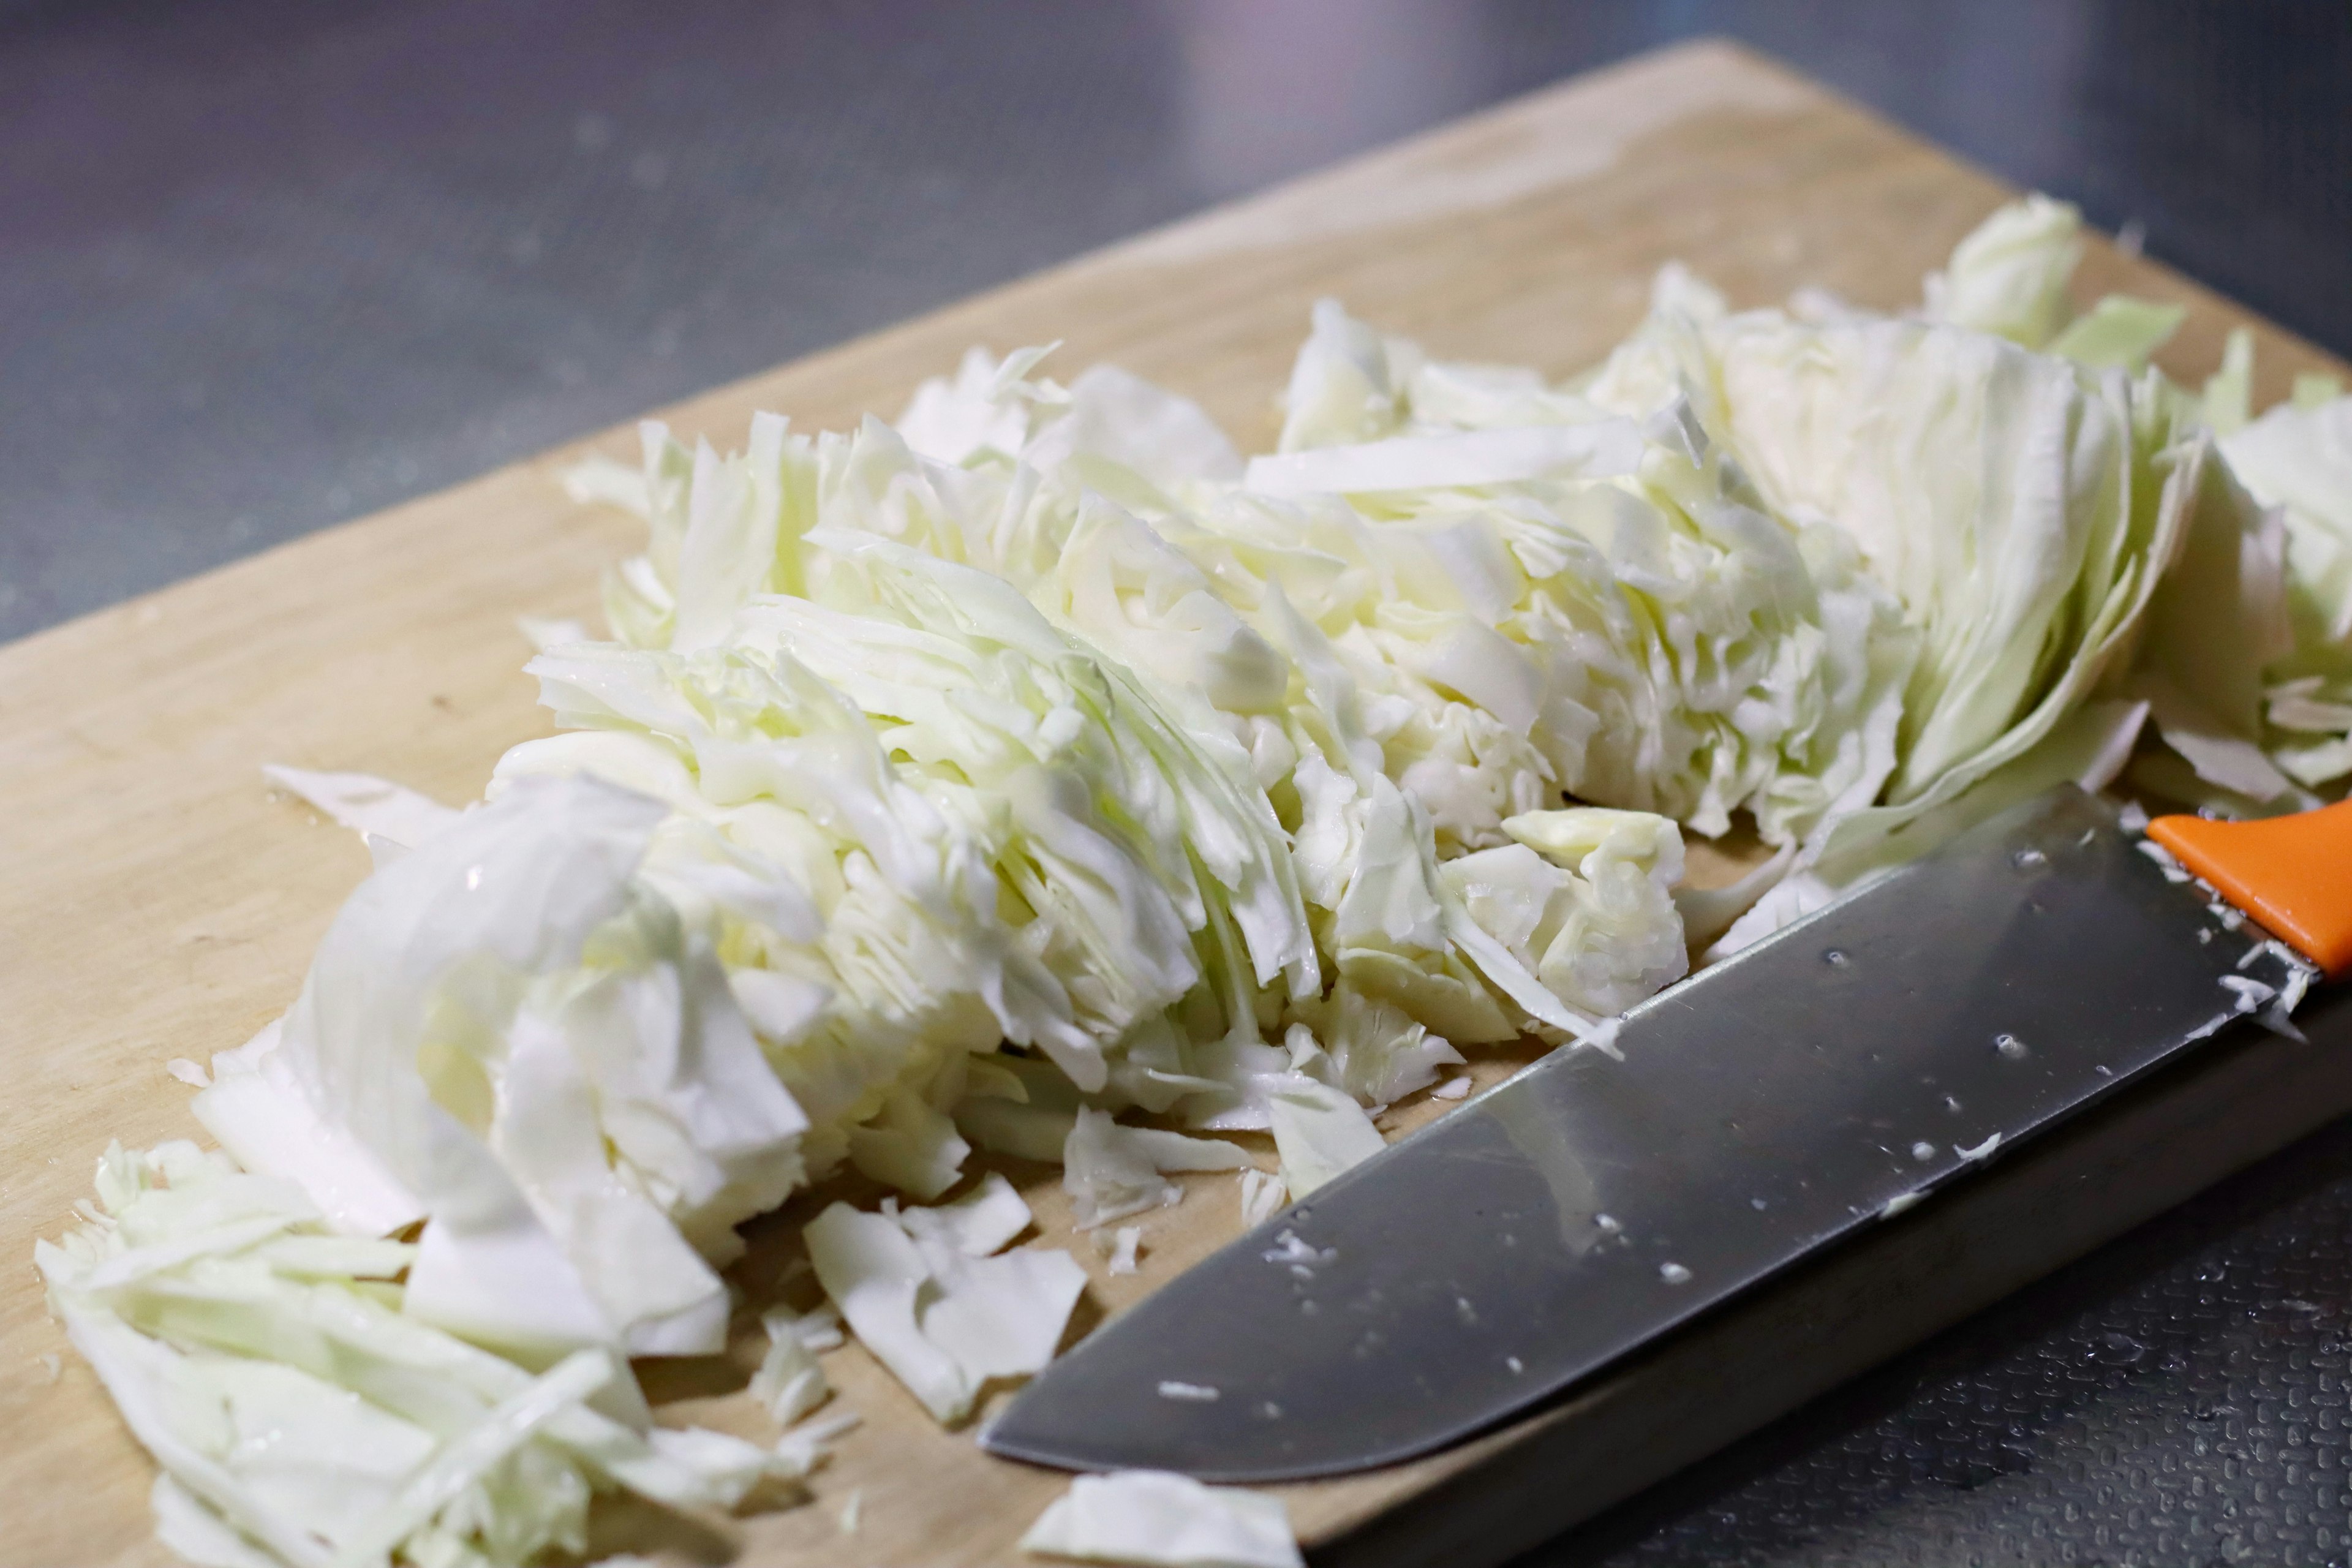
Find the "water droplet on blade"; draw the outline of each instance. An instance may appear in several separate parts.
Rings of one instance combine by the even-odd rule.
[[[1995,1048],[2002,1058],[2012,1060],[2022,1059],[2028,1053],[2028,1047],[2013,1034],[2003,1032],[1996,1035],[1994,1041]]]

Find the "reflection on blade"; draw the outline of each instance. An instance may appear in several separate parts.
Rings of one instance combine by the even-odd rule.
[[[1355,1170],[1173,1281],[1045,1373],[982,1436],[994,1452],[1074,1468],[1173,1468],[1212,1480],[1260,1481],[1328,1474],[1424,1454],[1523,1411],[1854,1227],[1875,1224],[2214,1031],[2240,1010],[2225,977],[2284,978],[2251,928],[2233,932],[2138,853],[2103,806],[2069,789],[2034,801],[1633,1011],[1622,1032],[1622,1062],[1591,1052],[1559,1053]],[[1216,1390],[1214,1397],[1163,1398],[1162,1385]]]
[[[1505,1134],[1515,1153],[1544,1180],[1556,1212],[1560,1246],[1571,1256],[1580,1257],[1612,1235],[1603,1225],[1599,1185],[1571,1144],[1572,1124],[1549,1114],[1539,1098],[1503,1093],[1482,1107]]]

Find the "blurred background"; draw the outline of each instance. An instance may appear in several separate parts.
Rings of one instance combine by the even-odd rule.
[[[2352,350],[2352,9],[2341,0],[1951,0],[1948,3],[1458,0],[992,0],[986,4],[709,0],[683,7],[604,0],[0,0],[0,639],[10,638],[335,521],[354,516],[1580,70],[1676,38],[1721,32],[1762,47],[2009,178],[2076,201],[2103,227],[2142,225],[2148,251],[2337,352]]]
[[[2007,178],[2080,203],[2094,221],[2338,353],[2352,353],[2352,7],[2339,0],[1628,1],[1431,0],[1018,0],[846,5],[714,0],[674,8],[612,0],[0,0],[0,641],[377,508],[1588,68],[1685,37],[1723,33],[1767,50]],[[1539,1555],[1540,1563],[2347,1563],[2352,1133],[2324,1135]]]

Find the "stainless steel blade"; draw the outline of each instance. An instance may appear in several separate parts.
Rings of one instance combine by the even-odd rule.
[[[994,1453],[1068,1468],[1153,1468],[1234,1482],[1301,1479],[1400,1461],[1454,1443],[1529,1408],[1860,1227],[1872,1226],[2213,1035],[2241,1011],[2231,976],[2282,983],[2285,963],[2259,947],[2261,933],[2167,879],[2099,804],[2069,788],[2029,803],[1628,1014],[1619,1062],[1591,1051],[1559,1053],[1343,1176],[1167,1285],[1050,1368],[982,1435]]]

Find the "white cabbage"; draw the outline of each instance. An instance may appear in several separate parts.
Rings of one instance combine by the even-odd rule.
[[[2070,310],[2066,286],[2084,249],[2079,209],[2037,194],[1997,210],[1957,246],[1946,268],[1924,280],[1925,314],[1928,319],[2006,339],[2028,349],[2041,350],[2065,327]]]
[[[2188,314],[2186,307],[2159,305],[2122,296],[2106,296],[2047,344],[2049,353],[2091,368],[2119,368],[2136,373],[2145,369],[2151,356],[2170,339]]]
[[[379,1560],[396,1550],[407,1562],[523,1562],[547,1551],[581,1552],[593,1495],[622,1489],[677,1509],[730,1508],[761,1482],[803,1475],[818,1450],[791,1444],[772,1451],[719,1433],[653,1429],[625,1367],[607,1349],[577,1350],[538,1374],[406,1313],[400,1277],[417,1264],[416,1246],[338,1233],[293,1185],[240,1170],[227,1157],[177,1142],[137,1156],[111,1147],[99,1167],[99,1202],[86,1225],[36,1251],[54,1309],[169,1480],[157,1496],[168,1542],[192,1554],[245,1550],[250,1559],[310,1566]]]
[[[1292,1201],[1301,1199],[1342,1173],[1381,1151],[1386,1142],[1363,1109],[1347,1093],[1302,1076],[1282,1085],[1269,1098],[1272,1131],[1280,1158],[1282,1184]]]
[[[1143,1233],[1140,1226],[1130,1226],[1118,1227],[1112,1235],[1111,1246],[1105,1271],[1111,1276],[1131,1276],[1139,1273],[1139,1261]]]
[[[709,1353],[722,1344],[727,1299],[712,1266],[739,1251],[733,1225],[778,1203],[803,1175],[798,1143],[807,1121],[764,1060],[706,931],[694,929],[638,878],[665,814],[660,803],[585,777],[528,780],[443,829],[367,880],[324,937],[301,994],[259,1059],[219,1063],[205,1100],[243,1094],[264,1103],[215,1127],[249,1168],[298,1183],[328,1215],[339,1214],[345,1172],[357,1168],[409,1195],[426,1222],[408,1282],[407,1311],[480,1342],[532,1355],[599,1343],[643,1353]],[[321,1124],[364,1159],[321,1161],[279,1131]],[[381,1212],[351,1216],[362,1232],[386,1228]]]
[[[1036,1247],[998,1252],[1029,1223],[1029,1210],[999,1176],[940,1210],[908,1209],[866,1214],[835,1202],[810,1222],[804,1232],[811,1260],[830,1300],[863,1344],[942,1423],[961,1420],[990,1380],[1034,1375],[1052,1358],[1087,1279],[1081,1267],[1065,1251]]]
[[[1893,769],[1877,787],[1832,805],[1799,853],[1769,874],[1790,877],[1715,952],[1727,951],[1988,812],[1952,802],[2011,797],[1995,778],[2068,776],[2074,738],[2058,738],[2071,715],[2101,698],[2141,702],[2165,742],[2133,766],[2135,782],[2201,805],[2271,810],[2314,801],[2298,788],[2337,766],[2335,714],[2296,706],[2326,640],[2320,627],[2289,626],[2289,591],[2312,574],[2287,559],[2280,530],[2216,458],[2204,414],[2242,400],[2251,361],[2242,342],[2202,401],[2141,367],[2179,322],[2179,310],[2113,297],[2070,321],[2063,289],[2081,248],[2077,215],[2039,198],[1999,212],[1960,247],[1916,320],[1851,310],[1728,312],[1713,295],[1663,278],[1651,320],[1580,390],[1588,399],[1633,417],[1686,398],[1776,517],[1835,531],[1860,553],[1862,569],[1895,595],[1918,644],[1902,694]],[[2315,730],[2292,737],[2263,709],[2266,695]],[[1707,900],[1684,900],[1696,919]]]
[[[1082,1226],[1175,1201],[1174,1171],[1239,1169],[1252,1221],[1379,1150],[1370,1108],[1430,1087],[1469,1049],[1528,1034],[1612,1050],[1617,1015],[1685,973],[1689,939],[1728,952],[2053,781],[2136,787],[2232,813],[2309,805],[2352,777],[2352,404],[2315,381],[2256,419],[2247,337],[2196,396],[2147,368],[2179,313],[2120,297],[2071,312],[2080,216],[2038,197],[1999,211],[1958,247],[1916,313],[1885,317],[1821,294],[1742,312],[1682,267],[1661,270],[1646,321],[1605,363],[1561,385],[1518,368],[1445,362],[1322,302],[1287,382],[1278,451],[1245,459],[1196,405],[1112,366],[1045,380],[1042,350],[971,354],[889,424],[808,437],[763,414],[736,455],[644,428],[642,467],[586,463],[566,483],[646,520],[648,549],[605,577],[609,639],[531,622],[532,671],[562,733],[516,746],[462,813],[367,776],[272,770],[271,778],[365,835],[379,866],[333,923],[287,1016],[215,1062],[195,1110],[268,1202],[225,1221],[166,1197],[142,1210],[142,1268],[211,1281],[228,1253],[358,1270],[337,1289],[469,1358],[404,1373],[398,1391],[348,1386],[248,1328],[290,1308],[239,1305],[233,1368],[138,1321],[117,1286],[50,1271],[142,1436],[166,1464],[158,1517],[190,1554],[265,1550],[290,1562],[442,1537],[498,1562],[571,1539],[589,1491],[614,1484],[668,1498],[768,1473],[713,1435],[650,1435],[625,1358],[719,1349],[737,1224],[843,1165],[919,1202],[954,1191],[974,1148],[1060,1164]],[[826,1209],[806,1232],[822,1281],[859,1338],[943,1421],[1050,1357],[1085,1277],[1066,1254],[1003,1248],[1029,1212],[994,1176],[939,1208]],[[227,1409],[320,1424],[326,1477],[228,1473],[152,1405],[159,1380]],[[825,1397],[810,1338],[777,1319],[755,1392],[785,1422]],[[1682,887],[1684,842],[1751,825],[1770,858],[1731,889]],[[697,1479],[561,1455],[583,1410]],[[1274,1133],[1282,1178],[1172,1127]],[[416,1420],[420,1389],[488,1423]]]
[[[1254,1229],[1281,1210],[1288,1201],[1287,1192],[1280,1176],[1255,1170],[1242,1172],[1239,1193],[1240,1210],[1244,1229]]]
[[[2345,648],[2352,644],[2352,618],[2332,613],[2348,601],[2336,539],[2352,484],[2343,437],[2310,416],[2338,392],[2321,378],[2298,378],[2294,404],[2272,410],[2252,429],[2252,337],[2242,329],[2230,332],[2222,363],[2195,397],[2157,377],[2135,382],[2143,450],[2171,446],[2170,464],[2189,517],[2147,612],[2141,655],[2120,688],[2150,702],[2164,745],[2143,751],[2129,774],[2141,790],[2231,816],[2310,806],[2352,773],[2352,682],[2344,679]],[[2063,288],[2082,249],[2073,210],[2035,197],[1995,215],[1960,250],[1974,258],[1971,309],[1940,313],[1938,286],[1931,279],[1930,314],[2004,331],[1992,319],[2034,318],[2036,327],[2005,334],[2084,366],[2138,371],[2183,319],[2180,308],[2109,296],[2071,322],[2064,318]],[[2222,462],[2190,459],[2199,425],[2217,437]]]
[[[842,1342],[837,1315],[828,1308],[824,1319],[803,1319],[782,1307],[762,1313],[762,1325],[769,1337],[769,1345],[749,1387],[751,1396],[768,1410],[779,1427],[790,1426],[830,1398],[831,1386],[814,1352],[820,1348],[830,1348]]]
[[[1238,1489],[1208,1487],[1185,1476],[1156,1471],[1123,1471],[1076,1478],[1066,1493],[1054,1500],[1024,1537],[1020,1547],[1026,1552],[1089,1562],[1161,1568],[1304,1568],[1284,1503],[1273,1496]]]
[[[455,821],[459,813],[416,792],[368,774],[316,772],[266,763],[262,771],[270,781],[294,794],[341,826],[360,832],[370,840],[383,839],[404,850],[426,840]]]
[[[2339,397],[2305,407],[2281,405],[2221,440],[2221,451],[2234,475],[2256,501],[2272,510],[2284,530],[2291,649],[2268,668],[2263,718],[2278,741],[2271,753],[2281,769],[2306,788],[2337,785],[2352,770],[2352,398]]]
[[[1147,1209],[1180,1202],[1183,1189],[1165,1177],[1173,1173],[1244,1169],[1252,1163],[1242,1148],[1223,1140],[1196,1138],[1164,1130],[1118,1125],[1106,1111],[1078,1109],[1061,1153],[1065,1186],[1072,1197],[1074,1216],[1080,1228],[1090,1229]]]

